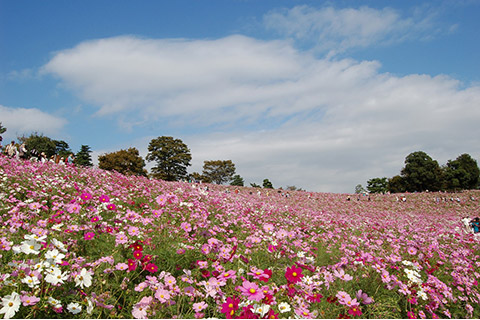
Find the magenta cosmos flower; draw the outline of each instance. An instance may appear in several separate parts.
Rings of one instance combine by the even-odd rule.
[[[304,275],[302,273],[303,269],[294,265],[293,266],[289,268],[288,267],[286,271],[285,276],[288,282],[292,283],[296,283],[301,280],[301,279]]]
[[[84,239],[87,240],[91,240],[95,237],[95,233],[93,232],[86,232],[84,235]]]
[[[227,319],[229,319],[233,318],[236,310],[238,310],[240,301],[237,297],[227,297],[226,302],[222,304],[222,307],[221,312],[225,314]]]
[[[257,284],[252,282],[247,281],[245,280],[242,285],[242,286],[237,287],[242,293],[242,294],[250,300],[260,302],[265,296],[262,290],[260,290]]]

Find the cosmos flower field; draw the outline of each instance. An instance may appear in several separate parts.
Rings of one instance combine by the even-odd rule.
[[[0,156],[0,212],[1,216],[0,247],[0,317],[13,318],[479,318],[480,239],[465,230],[460,219],[480,214],[480,192],[406,194],[407,202],[397,201],[398,195],[373,195],[370,200],[339,194],[291,191],[288,198],[277,190],[158,181],[90,168],[23,162]]]

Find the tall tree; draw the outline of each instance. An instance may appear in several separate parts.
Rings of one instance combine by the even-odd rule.
[[[405,167],[401,170],[401,175],[404,179],[406,188],[407,191],[412,192],[416,191],[420,192],[428,190],[433,191],[437,191],[441,189],[442,181],[442,172],[438,162],[422,151],[417,151],[408,155],[405,160]]]
[[[230,185],[235,186],[244,186],[244,180],[241,176],[237,174],[238,175],[234,175],[230,184]]]
[[[480,172],[480,170],[475,159],[474,159],[468,154],[462,154],[454,160],[449,160],[444,168],[446,188],[449,189],[474,189],[478,187]]]
[[[76,154],[74,162],[77,165],[85,166],[89,167],[93,166],[92,160],[90,155],[91,151],[90,147],[87,145],[81,145],[81,147],[80,151]]]
[[[26,145],[27,150],[31,150],[36,149],[40,153],[44,152],[48,158],[55,154],[56,154],[56,146],[55,141],[48,137],[41,134],[35,133],[30,134],[27,138],[27,136],[18,137],[18,140]]]
[[[53,140],[54,144],[55,142],[56,150],[56,154],[57,154],[63,157],[67,157],[68,155],[72,154],[72,151],[71,151],[69,146],[68,143],[62,140]]]
[[[104,154],[98,157],[99,165],[99,169],[110,170],[114,170],[120,173],[127,175],[137,175],[146,176],[148,172],[144,169],[145,165],[145,162],[139,154],[138,149],[134,148],[130,148],[126,150],[120,150],[115,152]]]
[[[399,175],[397,175],[389,179],[388,180],[388,191],[392,192],[393,193],[398,193],[405,192],[406,190],[405,182],[403,178]]]
[[[355,187],[355,194],[359,194],[366,193],[366,190],[364,188],[361,184],[357,184]]]
[[[367,187],[366,187],[370,194],[371,193],[386,193],[388,189],[388,182],[386,177],[382,177],[384,178],[373,178],[367,181]]]
[[[163,136],[151,140],[148,147],[148,153],[146,159],[148,161],[154,161],[158,164],[152,168],[152,177],[169,181],[177,181],[187,177],[187,167],[190,166],[190,162],[192,158],[190,151],[187,146],[182,140],[167,136]]]
[[[270,181],[269,179],[264,179],[263,182],[263,188],[266,188],[273,189],[273,185]]]
[[[231,181],[233,176],[235,173],[235,167],[234,163],[230,160],[212,160],[210,161],[204,161],[203,170],[202,174],[211,181],[217,184],[222,184]]]

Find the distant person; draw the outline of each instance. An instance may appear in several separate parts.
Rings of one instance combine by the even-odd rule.
[[[17,152],[17,147],[16,149],[15,143],[14,141],[10,141],[12,142],[8,145],[6,147],[5,151],[8,157],[12,158],[16,156]]]
[[[480,232],[480,218],[478,217],[477,217],[470,221],[471,226],[473,229],[473,231],[475,234]]]
[[[25,143],[22,143],[19,148],[18,151],[18,155],[20,159],[25,160],[28,158],[28,151],[27,151]]]
[[[73,162],[75,159],[74,154],[73,156],[73,152],[72,154],[68,155],[65,161],[65,162],[69,164],[73,164]]]

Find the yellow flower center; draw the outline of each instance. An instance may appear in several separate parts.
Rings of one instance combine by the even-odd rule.
[[[231,303],[227,306],[232,309],[233,309],[233,304]]]
[[[253,294],[257,291],[256,290],[252,288],[248,291]]]
[[[298,273],[294,272],[291,274],[295,277],[298,275],[296,274]]]

